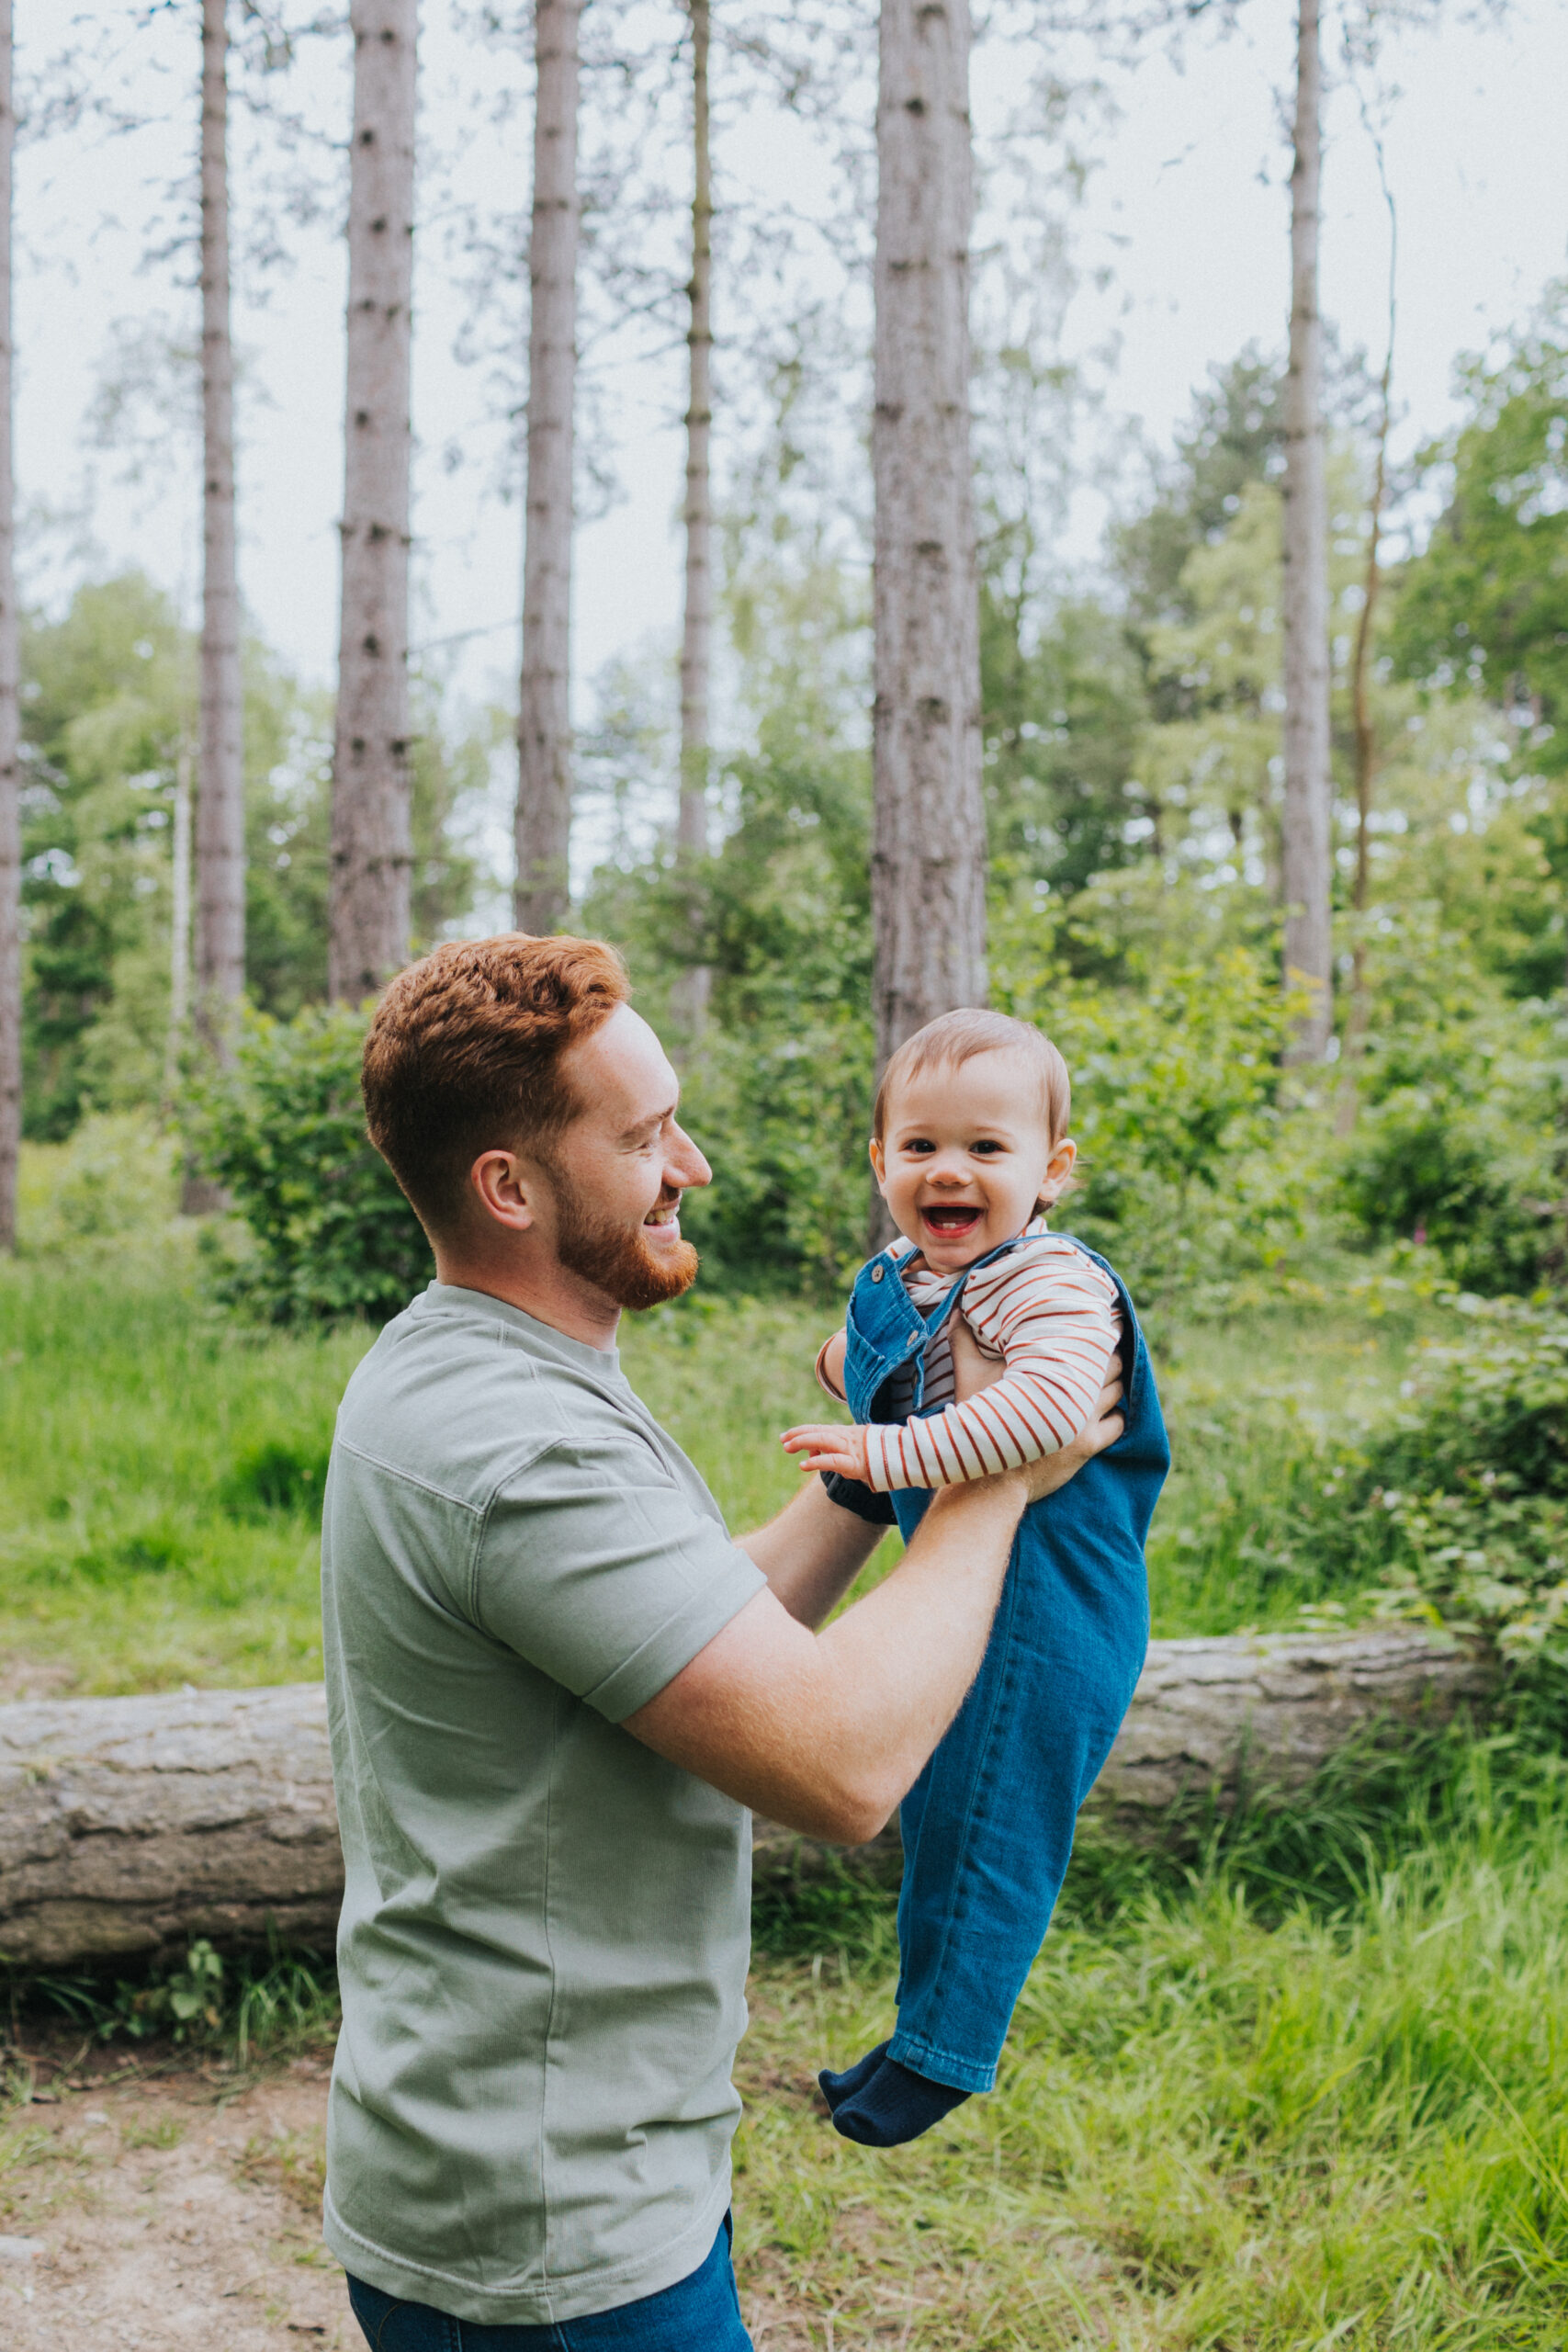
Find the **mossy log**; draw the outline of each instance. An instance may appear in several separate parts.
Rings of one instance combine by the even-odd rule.
[[[233,1950],[268,1939],[330,1948],[343,1884],[321,1687],[303,1684],[265,1690],[28,1702],[0,1706],[0,1961],[33,1973],[174,1951],[197,1936]],[[1280,1792],[1301,1786],[1355,1732],[1374,1721],[1444,1720],[1461,1703],[1483,1704],[1495,1677],[1485,1656],[1416,1628],[1378,1627],[1343,1634],[1157,1642],[1093,1803],[1135,1834],[1154,1837],[1180,1798],[1209,1792],[1225,1805],[1245,1781]],[[759,1867],[773,1871],[819,1868],[824,1850],[767,1824],[758,1824]],[[896,1853],[896,1832],[872,1850]]]

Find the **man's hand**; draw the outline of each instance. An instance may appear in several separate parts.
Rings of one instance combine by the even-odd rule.
[[[1119,1373],[1101,1390],[1094,1417],[1076,1439],[1059,1450],[1030,1464],[1018,1474],[1027,1484],[1029,1502],[1037,1502],[1066,1483],[1089,1461],[1110,1447],[1123,1434],[1125,1423],[1121,1408],[1124,1386]]]
[[[874,1836],[917,1775],[959,1707],[981,1658],[1021,1510],[1057,1488],[1122,1433],[1120,1377],[1102,1389],[1097,1419],[1066,1447],[1023,1470],[938,1492],[899,1566],[819,1634],[811,1632],[874,1547],[880,1532],[829,1501],[819,1483],[806,1485],[773,1525],[745,1542],[772,1581],[656,1697],[626,1720],[626,1728],[667,1758],[778,1822],[810,1835],[852,1845]],[[976,1349],[983,1384],[998,1374]]]
[[[835,1473],[864,1483],[870,1475],[864,1434],[861,1428],[838,1425],[802,1425],[785,1431],[781,1442],[785,1451],[801,1456],[802,1470],[823,1474]]]

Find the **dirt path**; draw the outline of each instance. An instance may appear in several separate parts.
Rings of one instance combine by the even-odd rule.
[[[319,2216],[327,2064],[314,2055],[253,2077],[143,2061],[130,2073],[118,2053],[102,2053],[90,2074],[54,2074],[39,2064],[33,2103],[12,2110],[0,2132],[0,2341],[9,2352],[297,2352],[310,2344],[344,2352],[363,2345],[346,2307],[342,2273],[320,2245]]]

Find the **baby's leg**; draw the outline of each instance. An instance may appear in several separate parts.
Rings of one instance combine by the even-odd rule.
[[[883,2069],[835,2110],[839,2130],[878,2145],[916,2135],[968,2093],[990,2089],[1013,2007],[1043,1940],[1068,1860],[1077,1813],[1114,1740],[1142,1665],[1146,1621],[1141,1561],[1062,1565],[1026,1521],[980,1674],[957,1718],[911,1792],[902,1819],[907,1850],[898,1917],[901,1962],[897,2026]]]

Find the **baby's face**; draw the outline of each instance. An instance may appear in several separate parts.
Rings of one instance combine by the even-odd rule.
[[[956,1069],[931,1069],[897,1090],[889,1104],[884,1138],[870,1148],[883,1197],[899,1231],[920,1250],[934,1271],[956,1272],[1021,1233],[1040,1197],[1054,1198],[1070,1173],[1077,1148],[1068,1141],[1051,1147],[1036,1071],[1020,1056],[1002,1049],[977,1055]]]

